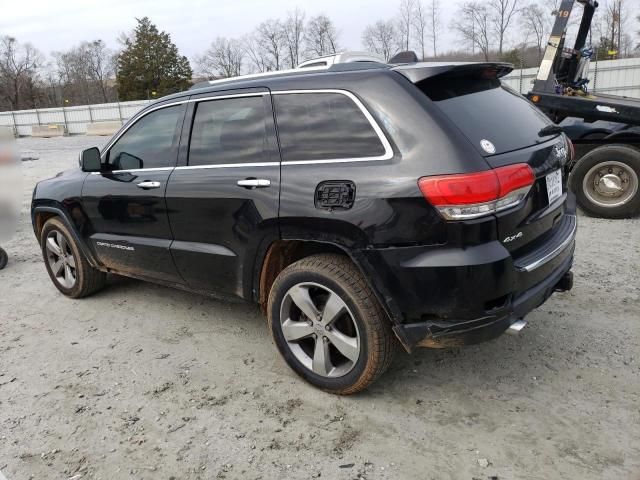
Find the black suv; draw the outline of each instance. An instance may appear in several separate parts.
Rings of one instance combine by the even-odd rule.
[[[89,295],[104,285],[106,273],[115,273],[195,291],[231,294],[260,304],[278,349],[291,368],[314,385],[331,392],[345,394],[361,391],[385,371],[399,342],[409,352],[416,347],[448,347],[486,340],[524,325],[523,317],[555,292],[570,289],[576,222],[574,197],[566,190],[566,169],[573,151],[565,136],[523,97],[501,84],[500,77],[512,70],[508,64],[385,64],[362,62],[220,80],[159,100],[136,114],[101,151],[96,148],[83,151],[78,168],[37,184],[33,197],[32,220],[50,278],[61,292],[73,298]]]

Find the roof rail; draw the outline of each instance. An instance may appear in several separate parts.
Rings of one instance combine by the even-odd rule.
[[[232,82],[284,75],[297,74],[304,72],[325,71],[329,70],[332,66],[340,64],[361,62],[382,64],[386,65],[385,61],[381,56],[367,52],[350,51],[322,56],[300,63],[297,68],[291,69],[263,72],[213,80],[198,83],[191,87],[190,90],[202,88],[206,86],[217,85]]]
[[[302,62],[297,67],[297,69],[306,69],[324,66],[328,68],[335,64],[359,62],[373,62],[385,64],[386,62],[382,56],[373,53],[361,51],[346,51],[343,52],[332,54],[322,56]]]
[[[263,77],[284,75],[288,75],[294,73],[300,73],[300,70],[296,69],[290,69],[264,72],[231,77],[213,80],[203,83],[196,84],[193,88],[201,88],[207,85],[216,85],[228,82],[236,82],[240,80],[249,80]],[[306,68],[305,70],[312,71],[321,71],[328,70],[331,66],[321,66],[317,67]]]

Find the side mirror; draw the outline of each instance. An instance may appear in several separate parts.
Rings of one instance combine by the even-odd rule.
[[[101,169],[101,163],[100,152],[97,147],[92,147],[81,152],[79,161],[81,170],[85,172],[99,172]]]

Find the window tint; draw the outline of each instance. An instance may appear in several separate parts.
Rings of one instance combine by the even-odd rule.
[[[303,93],[274,95],[277,121],[283,160],[288,161],[375,157],[384,155],[385,149],[370,123],[355,103],[347,96],[337,93]]]
[[[478,149],[483,139],[491,141],[496,146],[496,153],[503,153],[547,141],[551,137],[539,137],[538,132],[550,123],[548,119],[532,104],[523,97],[501,83],[499,79],[483,79],[464,77],[435,77],[419,83],[418,87],[446,114]]]
[[[139,120],[123,134],[121,138],[110,148],[108,161],[114,170],[167,167],[175,164],[179,134],[178,127],[183,120],[184,106],[178,105],[161,109],[148,114]]]
[[[260,162],[265,160],[266,142],[265,115],[265,104],[262,96],[215,100],[198,103],[191,135],[189,158],[189,165],[227,164]]]

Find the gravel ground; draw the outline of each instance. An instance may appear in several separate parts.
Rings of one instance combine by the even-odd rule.
[[[422,350],[412,356],[400,353],[389,371],[367,393],[345,398],[322,393],[299,380],[278,356],[256,305],[217,300],[123,278],[111,277],[109,288],[80,302],[64,298],[50,283],[27,215],[34,182],[76,165],[78,150],[106,141],[102,138],[75,137],[54,139],[21,139],[18,144],[26,157],[23,212],[17,235],[5,245],[11,263],[0,274],[4,292],[0,297],[0,471],[9,479],[227,478],[232,479],[314,478],[343,479],[640,479],[640,220],[607,221],[581,216],[576,255],[574,291],[557,295],[527,317],[531,324],[517,337],[505,336],[488,343],[449,351]]]

